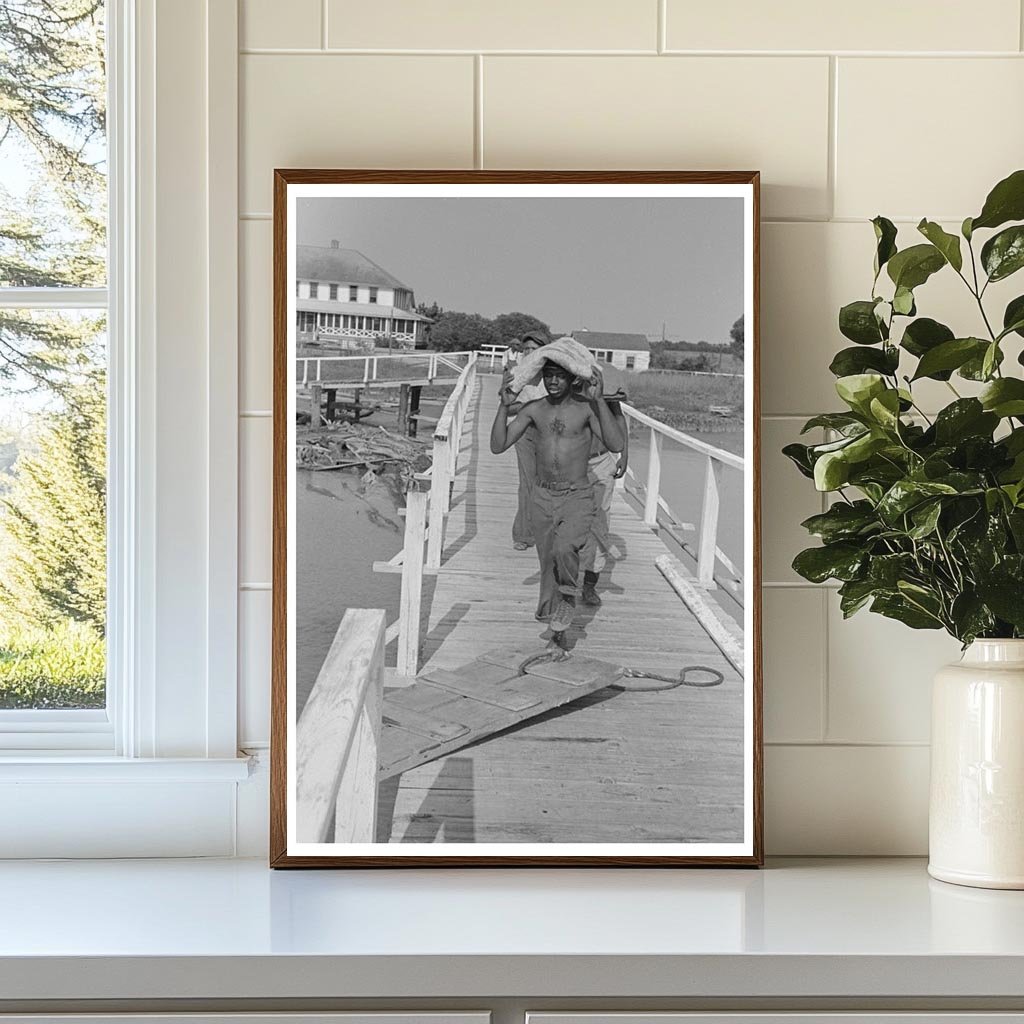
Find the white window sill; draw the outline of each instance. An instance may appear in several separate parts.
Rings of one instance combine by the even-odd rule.
[[[237,782],[246,780],[250,773],[250,757],[224,758],[130,758],[107,755],[91,755],[77,751],[65,751],[10,753],[0,756],[0,783],[43,782],[141,782],[145,781],[168,782]]]

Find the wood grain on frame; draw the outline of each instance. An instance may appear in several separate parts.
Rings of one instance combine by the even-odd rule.
[[[668,172],[664,171],[481,171],[349,169],[277,169],[274,176],[273,246],[273,324],[274,338],[273,395],[273,443],[272,640],[270,866],[275,867],[344,867],[348,868],[550,866],[599,867],[631,866],[756,867],[763,865],[763,727],[760,454],[760,174],[755,171]],[[753,577],[751,588],[753,636],[743,640],[753,646],[753,788],[753,854],[715,857],[647,855],[611,856],[550,856],[531,854],[497,857],[465,855],[437,856],[296,856],[287,854],[287,459],[295,454],[288,451],[287,400],[290,385],[287,352],[287,209],[288,185],[378,184],[664,184],[749,184],[753,192],[753,266],[753,322],[748,333],[748,358],[753,374],[753,408],[744,412],[753,416]]]

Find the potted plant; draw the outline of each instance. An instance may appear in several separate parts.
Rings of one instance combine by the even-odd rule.
[[[852,345],[837,352],[830,365],[844,409],[812,417],[803,429],[825,428],[824,444],[789,444],[783,451],[818,489],[834,497],[827,511],[802,523],[822,543],[798,553],[792,566],[803,578],[818,583],[835,578],[844,618],[866,608],[916,629],[944,629],[964,645],[961,661],[938,672],[933,689],[929,872],[943,880],[993,887],[1024,888],[1024,388],[1017,336],[1024,336],[1024,293],[1012,299],[998,315],[986,291],[1024,265],[1024,171],[1018,170],[992,188],[978,216],[965,219],[958,235],[925,218],[916,227],[923,239],[899,249],[895,224],[880,215],[872,220],[876,239],[872,296],[846,304],[839,312],[839,331]],[[919,313],[914,291],[939,272],[956,275],[974,299],[978,316],[974,327],[944,324]],[[919,399],[923,380],[947,389],[950,401],[934,415],[926,414]]]

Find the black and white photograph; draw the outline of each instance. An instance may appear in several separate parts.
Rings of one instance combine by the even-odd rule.
[[[621,174],[278,171],[275,214],[274,863],[280,866],[475,863],[761,863],[760,697],[757,506],[757,173]]]

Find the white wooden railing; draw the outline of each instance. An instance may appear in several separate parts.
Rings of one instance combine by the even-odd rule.
[[[624,403],[621,408],[629,420],[649,429],[649,451],[646,482],[642,484],[629,468],[625,478],[633,483],[633,487],[625,486],[643,505],[644,522],[656,530],[661,524],[658,515],[660,509],[668,518],[667,526],[685,530],[695,529],[693,525],[685,522],[670,508],[661,495],[661,459],[663,442],[666,438],[704,457],[705,466],[696,560],[698,582],[705,587],[714,587],[716,562],[720,562],[735,581],[742,581],[742,572],[718,546],[720,475],[724,467],[744,473],[745,463],[743,457],[713,446],[665,424]]]
[[[488,363],[487,368],[487,372],[494,372],[496,361],[499,369],[503,369],[507,361],[510,349],[508,345],[492,344],[482,345],[480,351],[480,359],[487,359]]]
[[[405,525],[403,549],[388,562],[374,562],[374,571],[401,573],[402,583],[399,616],[386,630],[386,642],[398,640],[397,671],[403,675],[415,675],[418,670],[422,586],[423,576],[436,574],[440,566],[446,521],[449,510],[465,416],[474,390],[478,363],[476,352],[471,352],[434,429],[432,466],[425,473],[419,474],[406,494]]]
[[[314,385],[327,386],[349,384],[384,384],[402,381],[430,383],[436,380],[453,380],[461,374],[471,360],[475,360],[477,353],[468,351],[452,352],[426,352],[406,351],[401,353],[342,356],[314,356],[296,357],[296,379],[297,387],[306,389]]]
[[[380,609],[349,609],[342,620],[296,726],[296,834],[299,842],[371,843],[375,839],[378,749],[382,713],[385,634],[385,612]]]

